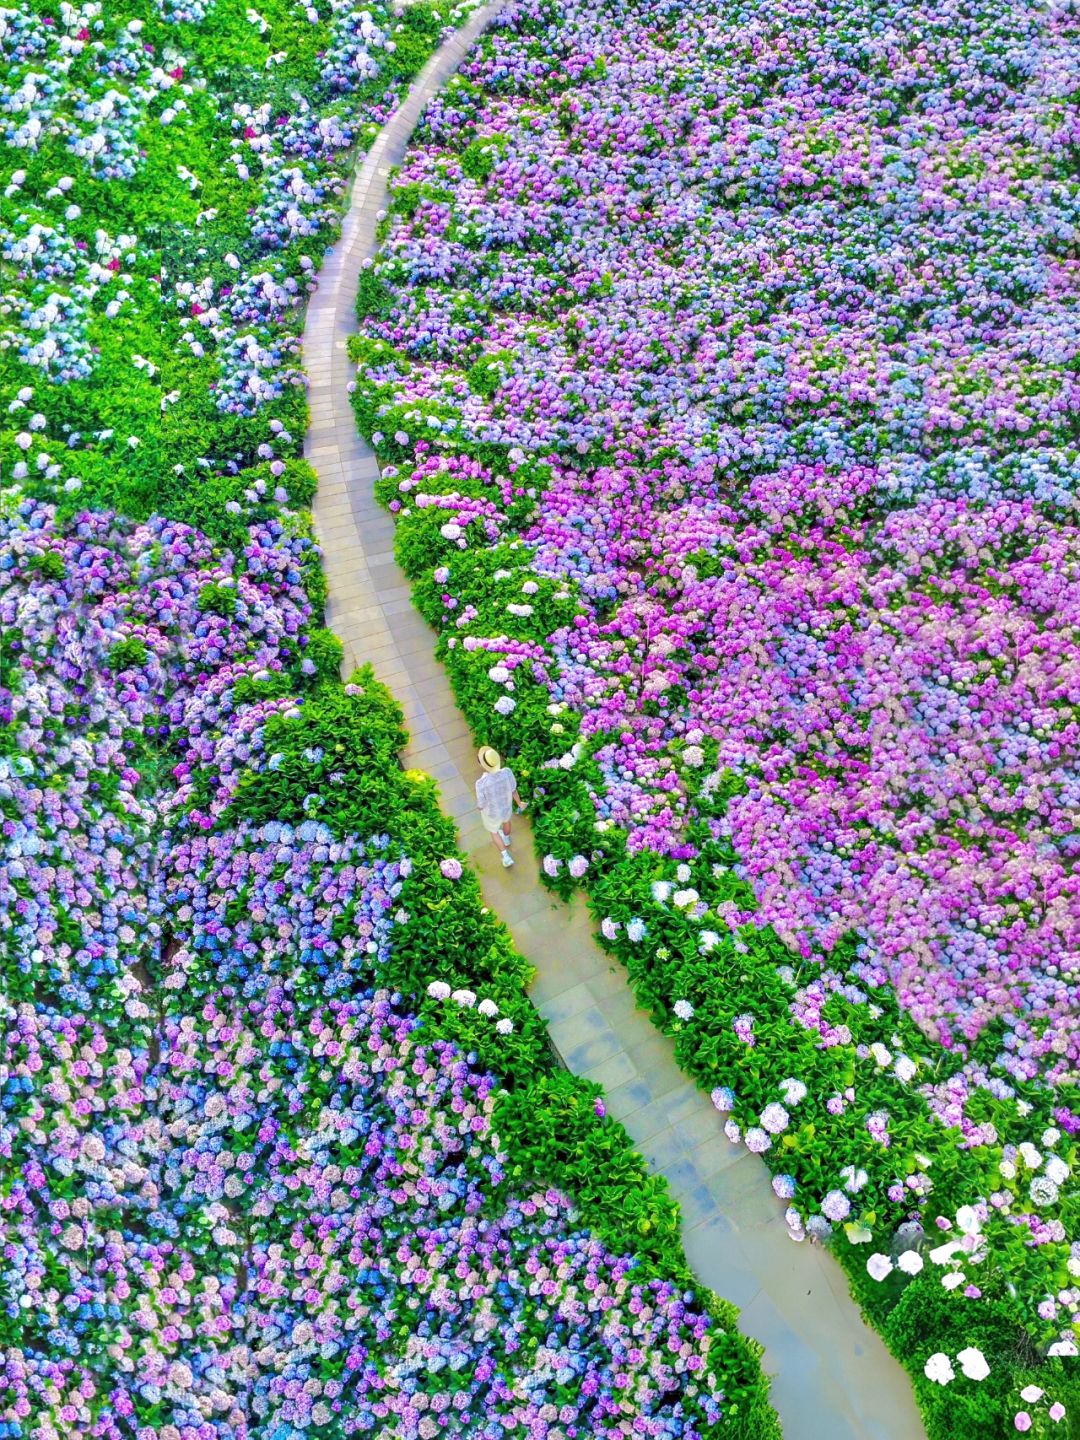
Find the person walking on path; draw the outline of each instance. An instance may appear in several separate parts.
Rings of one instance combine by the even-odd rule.
[[[518,793],[516,779],[512,771],[504,766],[498,752],[488,745],[478,751],[478,761],[482,772],[475,784],[475,792],[482,819],[500,853],[503,868],[511,868],[514,862],[511,852],[511,819],[514,805],[523,813],[526,807]]]

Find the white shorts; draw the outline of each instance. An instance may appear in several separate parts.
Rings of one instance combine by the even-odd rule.
[[[512,815],[508,814],[501,818],[481,809],[480,815],[483,823],[490,833],[494,834],[510,821]]]

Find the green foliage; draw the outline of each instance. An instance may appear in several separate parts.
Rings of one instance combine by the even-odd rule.
[[[380,62],[383,73],[405,81],[411,80],[419,73],[438,41],[444,22],[437,14],[433,6],[424,0],[417,0],[403,9],[400,27],[396,29],[393,36],[395,47],[394,53],[380,55]]]
[[[406,374],[410,364],[407,358],[384,341],[357,334],[350,336],[347,342],[347,357],[359,366],[378,368],[392,366]]]
[[[311,817],[333,823],[341,833],[368,835],[394,829],[393,821],[402,808],[400,772],[395,758],[405,739],[400,712],[366,666],[347,689],[332,681],[317,687],[291,715],[271,717],[266,724],[265,743],[272,767],[259,772],[246,771],[240,779],[230,813],[258,824],[277,819],[296,826]]]
[[[261,701],[292,696],[296,689],[296,677],[290,672],[284,671],[272,672],[264,679],[258,679],[246,674],[238,676],[234,684],[233,691],[234,702],[238,707],[252,704]]]
[[[365,268],[360,271],[357,285],[356,308],[357,318],[361,321],[368,319],[386,319],[391,315],[393,307],[393,293],[371,268]]]
[[[283,475],[276,479],[276,484],[282,486],[288,494],[290,505],[295,508],[306,509],[310,507],[316,493],[318,480],[316,472],[306,460],[293,458],[285,462],[285,470]]]
[[[137,637],[128,637],[115,645],[110,651],[108,657],[108,664],[114,672],[143,668],[150,657],[145,641]]]
[[[499,134],[479,136],[470,143],[463,153],[461,161],[463,171],[466,176],[478,182],[484,182],[489,178],[502,157],[508,143],[507,137]]]
[[[43,578],[52,581],[59,581],[64,578],[66,571],[65,561],[59,551],[49,550],[33,556],[29,560],[27,568],[40,573]]]
[[[314,664],[316,673],[321,679],[332,680],[339,679],[345,651],[340,640],[328,629],[313,629],[308,632],[305,658]]]
[[[621,1126],[597,1124],[596,1105],[602,1094],[600,1086],[563,1071],[539,1081],[526,1097],[517,1092],[502,1096],[497,1113],[497,1128],[501,1134],[516,1138],[515,1171],[535,1182],[558,1175],[596,1217],[603,1216],[609,1235],[620,1230],[633,1233],[635,1247],[652,1256],[660,1268],[683,1269],[677,1208],[663,1179],[650,1175],[642,1158],[628,1147]]]
[[[226,584],[215,584],[209,583],[202,586],[197,597],[197,606],[201,612],[212,613],[225,618],[230,618],[236,613],[238,598],[234,587]]]
[[[959,1434],[971,1440],[1000,1440],[1003,1415],[1020,1408],[1018,1391],[1027,1383],[1034,1383],[1066,1402],[1067,1372],[1063,1361],[1043,1361],[1020,1323],[1008,1298],[984,1298],[976,1305],[944,1290],[936,1273],[926,1270],[906,1285],[901,1296],[879,1324],[890,1350],[909,1368],[926,1422],[929,1440],[952,1440]],[[955,1357],[968,1346],[982,1351],[991,1373],[979,1382],[964,1378]],[[945,1387],[929,1380],[922,1370],[929,1356],[942,1351],[952,1359],[956,1378]]]
[[[204,475],[200,473],[183,487],[168,506],[167,513],[199,530],[228,549],[239,550],[247,543],[248,509],[243,494],[248,487],[248,478],[244,475]],[[229,505],[241,507],[237,513],[230,513]]]
[[[323,569],[315,551],[311,551],[305,561],[303,567],[303,580],[305,592],[315,619],[322,619],[328,595],[328,586]]]
[[[390,209],[391,214],[400,216],[405,219],[413,219],[422,202],[447,203],[452,197],[451,192],[432,185],[428,182],[413,182],[394,186],[391,192]]]
[[[466,378],[472,391],[486,400],[491,400],[510,371],[513,361],[513,352],[504,350],[483,355],[466,373]]]

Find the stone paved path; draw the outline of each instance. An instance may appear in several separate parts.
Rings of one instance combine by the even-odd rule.
[[[786,1440],[922,1440],[924,1433],[906,1376],[860,1317],[837,1265],[819,1249],[790,1242],[763,1162],[727,1142],[712,1103],[678,1070],[670,1043],[638,1008],[623,972],[594,942],[584,904],[567,907],[541,889],[528,828],[519,824],[515,869],[504,872],[473,808],[474,746],[443,670],[433,657],[433,636],[410,602],[408,583],[392,559],[393,522],[373,498],[377,461],[356,432],[346,388],[352,372],[345,353],[346,337],[356,329],[353,310],[358,269],[373,250],[376,220],[391,167],[399,163],[426,100],[443,86],[499,7],[484,6],[434,55],[358,170],[342,238],[328,255],[307,316],[304,344],[312,417],[305,453],[320,475],[315,515],[329,586],[328,623],[345,645],[345,673],[368,660],[402,703],[412,738],[406,761],[438,778],[444,807],[455,819],[491,907],[500,914],[538,974],[530,995],[548,1020],[555,1045],[569,1068],[604,1085],[610,1112],[621,1120],[653,1169],[665,1174],[682,1208],[685,1253],[703,1283],[741,1307],[741,1328],[761,1342]]]

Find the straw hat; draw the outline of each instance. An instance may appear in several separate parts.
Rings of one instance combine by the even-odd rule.
[[[480,747],[477,758],[481,768],[488,773],[499,771],[502,766],[501,757],[495,749],[489,746]]]

